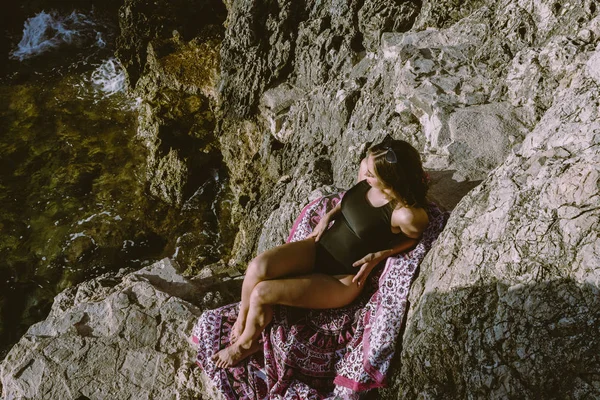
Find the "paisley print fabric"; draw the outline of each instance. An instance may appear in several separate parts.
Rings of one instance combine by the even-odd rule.
[[[239,303],[204,312],[193,328],[192,339],[198,346],[197,363],[227,399],[291,399],[358,398],[359,393],[383,386],[398,340],[407,308],[407,300],[410,286],[419,264],[445,225],[448,215],[431,202],[429,209],[430,223],[418,245],[410,251],[387,259],[370,274],[364,291],[356,301],[344,308],[324,310],[312,310],[281,306],[275,307],[273,321],[262,334],[263,352],[256,353],[233,368],[217,369],[210,357],[228,344],[229,333],[237,316]],[[304,208],[296,220],[288,238],[288,242],[300,240],[310,234],[322,216],[340,201],[344,191],[314,200]]]

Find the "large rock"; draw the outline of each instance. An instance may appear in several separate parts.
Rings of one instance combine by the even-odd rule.
[[[222,31],[221,24],[227,14],[223,2],[212,0],[179,0],[175,1],[157,0],[125,0],[119,11],[119,22],[121,33],[117,41],[117,55],[124,67],[128,76],[131,87],[135,87],[138,80],[143,73],[148,55],[147,46],[152,40],[170,37],[174,30],[181,34],[185,40],[190,40],[203,34],[206,30],[213,30]]]
[[[353,184],[357,166],[369,145],[387,136],[407,140],[421,151],[433,178],[433,195],[453,208],[463,194],[483,179],[483,183],[456,207],[447,229],[424,264],[414,289],[401,360],[391,381],[394,389],[381,395],[406,398],[499,397],[597,397],[598,343],[592,333],[597,331],[598,236],[598,138],[597,134],[599,69],[597,48],[600,35],[599,7],[594,0],[566,3],[547,0],[467,1],[325,1],[313,2],[228,0],[227,19],[219,54],[219,80],[191,79],[182,71],[199,72],[193,67],[198,43],[185,36],[172,38],[171,23],[159,39],[143,30],[127,49],[139,49],[132,60],[149,59],[149,72],[137,85],[142,89],[156,79],[162,81],[178,110],[185,110],[187,96],[204,96],[214,119],[215,135],[231,177],[233,221],[239,228],[230,263],[243,265],[259,251],[283,242],[293,219],[313,195]],[[185,114],[152,105],[147,132],[156,135],[166,126],[185,119]],[[154,173],[156,193],[161,193],[162,175],[176,183],[185,171],[174,162],[183,158],[171,156],[162,173]],[[178,201],[174,190],[163,196]],[[562,361],[564,371],[553,360]]]
[[[70,399],[74,398],[105,399],[145,398],[152,399],[189,399],[202,398],[204,392],[202,378],[195,364],[195,353],[188,339],[196,319],[204,308],[214,307],[233,300],[238,295],[239,285],[233,280],[229,286],[221,285],[217,294],[207,288],[216,281],[208,277],[194,285],[178,275],[170,261],[166,259],[145,269],[123,276],[103,276],[62,292],[55,300],[50,314],[46,320],[32,326],[21,340],[14,346],[0,365],[0,377],[3,399]]]
[[[600,393],[600,339],[597,334],[600,327],[600,112],[600,89],[582,61],[573,67],[575,73],[562,79],[553,104],[525,140],[520,150],[512,155],[481,184],[459,203],[437,243],[421,266],[421,272],[412,289],[410,301],[414,305],[409,314],[403,339],[401,359],[393,379],[393,390],[387,391],[387,398],[461,398],[472,396],[479,398],[597,398]],[[590,60],[598,56],[596,52],[586,54]]]
[[[401,358],[391,379],[393,390],[380,393],[389,398],[462,398],[471,395],[483,398],[524,397],[597,397],[598,339],[594,336],[598,328],[598,205],[597,66],[598,11],[594,2],[562,4],[547,1],[494,3],[485,1],[457,2],[425,2],[417,22],[421,28],[433,25],[438,27],[401,33],[383,33],[380,47],[373,52],[327,52],[333,27],[352,26],[355,10],[332,3],[328,21],[315,13],[301,23],[293,75],[263,93],[258,121],[252,120],[253,141],[260,144],[243,173],[259,170],[264,183],[241,179],[239,195],[249,198],[235,248],[240,261],[283,240],[292,218],[318,186],[350,187],[356,174],[356,166],[368,144],[382,139],[386,133],[410,141],[423,152],[428,167],[438,171],[438,176],[486,180],[456,207],[449,226],[428,258],[415,285]],[[344,35],[336,44],[347,50],[357,43]],[[325,169],[307,167],[322,159],[331,161]]]

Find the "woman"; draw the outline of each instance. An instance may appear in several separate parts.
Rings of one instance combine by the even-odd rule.
[[[366,279],[373,268],[383,259],[406,250],[414,246],[429,223],[426,207],[427,184],[418,152],[407,141],[389,140],[370,148],[366,158],[361,161],[356,185],[347,191],[340,203],[323,217],[310,235],[304,240],[284,244],[259,255],[250,262],[243,282],[240,309],[230,337],[231,345],[211,357],[217,367],[231,367],[260,349],[259,336],[272,319],[272,306],[276,304],[315,309],[338,308],[349,304],[361,293]],[[331,221],[336,222],[328,229]]]

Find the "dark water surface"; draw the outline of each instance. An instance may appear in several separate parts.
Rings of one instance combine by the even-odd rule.
[[[128,268],[138,268],[167,256],[175,256],[184,266],[214,262],[225,254],[233,234],[227,226],[230,200],[224,169],[217,166],[183,207],[173,207],[152,198],[148,193],[145,178],[145,150],[135,138],[137,116],[134,99],[128,98],[124,90],[102,91],[119,82],[119,70],[110,71],[115,29],[97,23],[84,44],[61,46],[25,60],[10,60],[8,71],[0,82],[0,360],[31,324],[45,318],[54,296],[65,288],[105,272]],[[106,46],[95,46],[97,38],[89,36],[100,31]],[[93,76],[100,84],[91,82]],[[98,69],[104,62],[105,70]]]

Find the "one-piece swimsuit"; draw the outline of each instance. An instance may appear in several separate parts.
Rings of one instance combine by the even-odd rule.
[[[325,273],[330,275],[345,274],[355,274],[359,271],[359,267],[353,267],[352,264],[368,254],[388,248],[393,239],[399,236],[391,231],[391,218],[394,207],[391,201],[380,207],[371,206],[367,198],[367,193],[370,187],[366,180],[359,182],[346,192],[341,203],[341,212],[330,229],[326,230],[316,244],[315,272]]]

